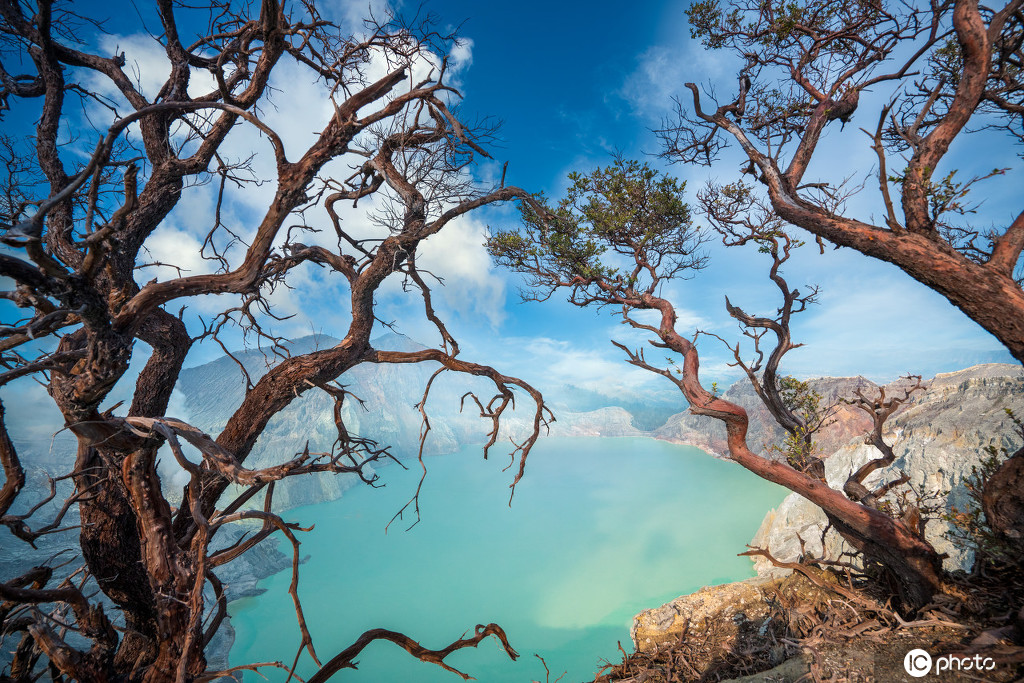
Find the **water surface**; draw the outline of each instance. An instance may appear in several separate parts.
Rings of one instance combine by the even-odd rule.
[[[384,526],[415,490],[419,469],[382,468],[383,489],[358,488],[347,492],[342,500],[291,510],[284,517],[317,528],[300,536],[302,554],[311,557],[300,569],[300,594],[319,658],[324,662],[371,627],[400,630],[432,650],[444,647],[478,623],[500,623],[521,656],[512,663],[493,639],[452,655],[445,661],[483,682],[544,682],[543,657],[555,678],[567,671],[564,682],[592,680],[601,659],[619,661],[618,642],[630,650],[628,631],[633,614],[704,586],[752,576],[750,559],[739,557],[767,510],[780,502],[785,491],[728,462],[717,460],[699,450],[641,438],[549,438],[536,446],[510,508],[507,504],[512,473],[500,471],[509,461],[500,451],[485,462],[478,446],[427,461],[429,471],[420,500],[422,520],[408,532],[400,521],[385,535]],[[276,660],[291,662],[300,641],[288,589],[291,572],[282,572],[261,583],[268,593],[230,606],[236,638],[231,664]],[[390,642],[376,642],[361,653],[358,670],[341,671],[333,680],[387,683],[460,681],[458,676],[419,662]],[[299,673],[316,670],[306,654]],[[270,680],[284,680],[271,670],[264,669]]]

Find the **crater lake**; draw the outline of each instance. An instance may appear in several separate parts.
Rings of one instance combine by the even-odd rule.
[[[495,447],[486,461],[479,445],[425,460],[428,471],[420,497],[420,522],[410,508],[384,532],[386,524],[414,493],[422,470],[415,460],[380,469],[382,489],[362,486],[347,491],[340,500],[288,510],[283,518],[315,529],[298,535],[305,560],[299,571],[299,594],[319,658],[324,663],[370,628],[399,630],[429,649],[441,649],[479,624],[501,624],[520,657],[512,662],[494,638],[450,655],[445,662],[479,680],[495,683],[545,681],[544,658],[552,682],[564,673],[565,683],[592,680],[602,660],[620,661],[619,643],[630,652],[629,628],[634,614],[701,587],[754,576],[750,559],[740,556],[768,510],[781,501],[786,491],[733,464],[692,448],[644,438],[594,438],[543,438],[529,457],[526,474],[508,505],[513,474],[506,451]],[[261,582],[262,595],[233,602],[229,609],[236,638],[229,657],[232,665],[279,660],[290,666],[301,640],[288,590],[292,572],[285,570]],[[331,680],[377,682],[448,682],[462,679],[434,665],[420,662],[389,641],[370,644],[357,659],[358,670],[342,670]],[[297,672],[305,677],[317,668],[304,652]],[[271,681],[286,679],[283,669],[261,669]],[[281,538],[280,549],[290,554],[291,545]],[[246,680],[263,680],[248,672]]]

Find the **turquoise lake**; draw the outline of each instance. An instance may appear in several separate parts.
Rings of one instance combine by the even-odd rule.
[[[564,683],[591,681],[602,660],[621,661],[618,643],[630,651],[629,630],[633,614],[704,586],[753,576],[751,560],[740,556],[768,510],[782,501],[785,491],[728,462],[713,458],[697,449],[641,438],[548,438],[537,444],[509,508],[507,455],[497,450],[485,461],[478,446],[426,460],[429,472],[420,499],[422,521],[407,532],[410,516],[384,532],[385,525],[414,492],[421,471],[415,461],[408,472],[394,465],[380,469],[383,488],[356,487],[336,501],[290,510],[283,517],[316,528],[300,536],[302,556],[311,556],[301,567],[299,591],[318,655],[324,663],[368,629],[380,627],[403,632],[430,649],[442,648],[479,623],[500,623],[520,657],[511,662],[495,639],[453,654],[445,661],[482,682],[544,682],[543,656],[554,680],[565,671]],[[261,582],[265,594],[230,604],[236,638],[230,657],[231,664],[278,660],[291,664],[300,639],[288,588],[291,578],[288,570]],[[378,641],[363,651],[356,670],[342,670],[331,680],[388,683],[461,681],[457,675],[418,661],[390,642]],[[298,673],[307,675],[316,668],[305,653]],[[262,669],[270,681],[285,680],[279,670]]]

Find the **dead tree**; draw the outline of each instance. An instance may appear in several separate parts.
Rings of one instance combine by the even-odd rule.
[[[1024,55],[1024,1],[1016,0],[992,8],[967,0],[926,3],[747,0],[699,0],[688,9],[692,32],[708,48],[730,51],[741,64],[736,98],[709,106],[695,83],[686,83],[693,102],[677,102],[677,116],[663,128],[664,155],[672,160],[710,165],[729,142],[738,144],[746,159],[744,172],[755,177],[777,217],[812,234],[822,246],[827,241],[893,264],[943,296],[1003,343],[1016,359],[1024,363],[1024,293],[1022,289],[1021,254],[1024,243],[1024,212],[990,229],[970,221],[975,206],[968,195],[978,181],[1009,170],[997,166],[989,174],[958,180],[947,156],[952,145],[970,140],[1006,148],[1024,138],[1024,82],[1021,78]],[[877,156],[878,220],[851,215],[840,198],[848,191],[829,179],[809,180],[805,177],[812,160],[829,153],[821,138],[828,126],[849,135],[866,134],[866,142]],[[894,92],[871,113],[864,112],[864,102]],[[857,115],[868,115],[861,129],[845,125]]]
[[[248,469],[246,459],[270,419],[306,391],[325,391],[340,405],[347,395],[334,381],[357,364],[437,362],[444,371],[485,377],[498,393],[482,412],[494,443],[502,412],[521,391],[536,403],[531,431],[515,448],[520,475],[531,448],[549,417],[537,390],[486,365],[466,361],[431,303],[426,272],[417,269],[416,250],[455,219],[479,207],[525,196],[517,187],[478,188],[470,178],[491,130],[463,122],[456,109],[460,95],[449,83],[447,54],[455,38],[389,18],[351,33],[322,17],[313,2],[212,3],[201,9],[161,0],[141,19],[170,72],[156,93],[143,90],[132,54],[99,52],[100,25],[68,4],[0,0],[0,113],[28,127],[6,127],[0,152],[6,164],[0,208],[0,273],[10,284],[1,296],[27,313],[0,330],[1,384],[29,375],[43,382],[78,443],[77,456],[67,467],[76,488],[55,522],[12,513],[26,478],[18,455],[0,420],[0,459],[6,477],[0,496],[2,522],[27,543],[57,528],[69,506],[79,508],[83,569],[65,580],[45,566],[0,584],[5,634],[22,634],[8,675],[27,682],[42,669],[54,677],[80,680],[187,681],[211,679],[203,651],[226,615],[224,593],[214,571],[274,532],[282,534],[295,548],[292,590],[304,650],[319,664],[296,591],[299,529],[273,511],[274,481],[315,472],[354,473],[369,479],[365,465],[391,455],[386,447],[348,433],[337,409],[338,442],[330,453],[286,455],[274,467]],[[166,414],[171,391],[193,344],[206,338],[222,344],[232,325],[281,352],[281,360],[249,388],[241,405],[215,438]],[[273,331],[274,310],[266,297],[301,268],[320,268],[348,291],[350,318],[338,345],[290,357]],[[159,227],[205,183],[215,188],[217,204],[201,254],[217,267],[212,271],[145,281],[147,245]],[[422,296],[424,312],[443,338],[442,348],[419,352],[380,351],[370,344],[376,294],[389,277]],[[267,124],[264,114],[274,105],[271,76],[285,66],[320,84],[334,111],[310,144],[298,149]],[[444,665],[446,654],[494,634],[515,657],[500,628],[491,624],[441,650],[427,650],[402,634],[374,629],[328,663],[315,678],[323,681],[345,666],[373,639],[388,638],[418,658]],[[178,509],[167,503],[156,467],[157,451],[165,443],[190,479]],[[248,227],[231,224],[220,212],[232,190],[262,184],[260,213]],[[139,341],[151,348],[129,405],[100,409],[128,368]],[[375,235],[352,230],[338,208],[371,198],[379,208]],[[220,294],[230,304],[203,325],[180,311],[184,299]],[[232,547],[211,551],[217,532],[240,520],[258,520],[262,529]],[[118,613],[111,615],[85,586],[98,585]],[[96,134],[71,135],[85,110]],[[322,228],[332,239],[305,245],[302,237]],[[182,439],[203,453],[199,463],[184,457]],[[232,156],[230,141],[250,140],[240,159]],[[271,177],[259,177],[257,161],[268,159]],[[240,496],[224,497],[229,483],[243,486]],[[263,505],[245,505],[262,494]]]
[[[569,176],[573,182],[566,197],[552,208],[534,202],[522,205],[523,224],[521,230],[494,234],[488,240],[489,251],[499,263],[526,275],[531,290],[525,297],[544,300],[560,289],[568,292],[568,301],[578,306],[615,306],[629,326],[652,334],[651,346],[679,354],[683,361],[663,368],[649,361],[643,349],[634,350],[613,341],[627,356],[629,363],[667,378],[681,390],[693,414],[710,416],[725,423],[729,457],[758,476],[788,488],[820,507],[840,534],[857,549],[889,571],[906,608],[922,607],[941,586],[941,559],[932,546],[904,522],[828,486],[817,467],[800,467],[756,453],[747,444],[748,415],[743,408],[704,388],[699,378],[699,355],[694,341],[677,332],[674,303],[659,295],[664,282],[686,276],[705,265],[700,247],[709,234],[693,225],[681,184],[641,164],[619,160],[611,167]],[[814,294],[802,295],[790,289],[778,272],[793,243],[771,222],[732,221],[750,208],[745,194],[731,212],[727,207],[709,206],[728,242],[750,240],[773,257],[772,278],[784,294],[784,304],[777,319],[751,317],[730,304],[729,312],[749,329],[757,342],[768,328],[775,331],[776,343],[765,369],[774,373],[784,353],[792,348],[788,318]],[[801,422],[784,399],[780,382],[765,380],[766,371],[753,379],[755,387],[778,422],[798,436],[797,451],[805,454],[807,421]]]

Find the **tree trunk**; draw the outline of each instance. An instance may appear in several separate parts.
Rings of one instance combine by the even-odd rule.
[[[933,547],[905,524],[880,511],[861,504],[830,487],[827,483],[785,464],[759,456],[748,448],[746,438],[749,420],[745,409],[703,389],[699,377],[699,355],[692,343],[674,332],[675,310],[668,301],[650,296],[649,306],[662,312],[661,336],[668,347],[680,353],[684,357],[682,377],[678,379],[667,373],[685,394],[692,414],[711,416],[725,423],[730,457],[740,465],[762,478],[785,487],[821,508],[844,537],[871,559],[876,560],[889,570],[898,586],[898,596],[906,609],[915,610],[930,602],[932,596],[941,589],[941,559]]]
[[[79,504],[82,523],[80,541],[83,557],[101,590],[124,612],[127,630],[115,656],[115,669],[119,671],[144,670],[156,657],[157,629],[157,606],[148,575],[143,564],[137,517],[129,502],[119,469],[111,464],[120,461],[115,454],[100,454],[95,448],[80,446],[79,464],[84,473],[78,476],[78,489],[91,491]]]
[[[1003,539],[1018,547],[1024,557],[1024,446],[1002,464],[994,474],[987,479],[982,494],[982,508],[987,522],[991,529]]]
[[[918,608],[929,603],[934,595],[941,587],[942,562],[936,551],[928,544],[907,544],[903,547],[877,542],[855,530],[834,515],[828,515],[829,521],[839,534],[865,556],[869,562],[876,562],[888,570],[889,577],[894,583],[896,594],[903,605],[914,608]]]
[[[911,531],[904,523],[876,510],[854,501],[815,478],[786,465],[754,455],[742,441],[735,438],[730,424],[730,454],[739,464],[761,477],[779,484],[800,495],[823,510],[835,529],[870,561],[874,561],[886,568],[895,584],[900,602],[907,610],[916,610],[931,601],[932,596],[942,588],[940,556],[930,544]]]

